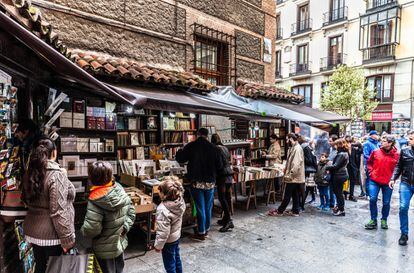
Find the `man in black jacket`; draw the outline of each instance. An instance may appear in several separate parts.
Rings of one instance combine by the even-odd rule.
[[[187,167],[187,178],[192,182],[192,195],[195,201],[197,214],[198,233],[193,236],[193,239],[204,241],[205,237],[209,230],[211,225],[212,210],[214,198],[214,188],[217,174],[224,166],[217,147],[208,141],[208,131],[205,127],[198,130],[198,138],[194,141],[188,144],[182,149],[177,152],[176,156],[176,160],[180,163],[188,162]]]
[[[408,146],[401,150],[400,155],[399,161],[394,171],[394,175],[389,184],[390,188],[393,188],[397,179],[401,176],[401,181],[399,190],[400,198],[400,206],[399,211],[401,236],[399,240],[399,245],[407,245],[408,237],[409,226],[408,213],[409,208],[411,199],[414,194],[414,130],[408,133]]]

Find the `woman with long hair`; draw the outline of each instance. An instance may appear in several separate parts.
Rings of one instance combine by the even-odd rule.
[[[231,156],[227,148],[223,144],[219,135],[214,133],[211,138],[211,142],[217,146],[223,162],[223,169],[218,173],[216,181],[219,201],[223,210],[223,218],[217,222],[223,227],[218,231],[225,232],[234,227],[231,217],[230,210],[231,212],[231,204],[232,200],[231,193],[231,188],[233,181],[233,172],[231,166]]]
[[[36,264],[35,273],[42,273],[46,271],[48,258],[51,256],[58,256],[75,246],[74,211],[73,203],[76,192],[74,187],[67,177],[66,170],[62,169],[56,161],[57,157],[57,152],[56,147],[53,141],[47,138],[39,139],[37,146],[33,148],[30,157],[28,168],[24,176],[23,188],[24,190],[24,199],[28,207],[28,212],[23,225],[26,241],[33,245],[34,256]]]
[[[333,191],[336,196],[337,200],[337,207],[334,208],[333,213],[334,216],[345,216],[345,211],[344,206],[345,204],[343,192],[343,187],[345,182],[349,177],[347,167],[349,160],[349,156],[348,151],[349,153],[348,143],[343,139],[339,139],[334,142],[334,145],[337,151],[337,154],[334,159],[332,165],[326,167],[326,169],[331,175],[331,180]]]

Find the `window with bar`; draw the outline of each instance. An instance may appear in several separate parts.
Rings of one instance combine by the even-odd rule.
[[[300,85],[292,87],[292,92],[299,95],[304,96],[305,99],[304,104],[307,106],[312,107],[312,100],[313,94],[312,85]]]
[[[367,78],[367,87],[371,90],[375,90],[375,94],[376,94],[374,98],[380,102],[388,102],[393,100],[393,75],[389,74],[385,74],[387,75],[380,75],[372,76]]]
[[[300,6],[298,9],[298,32],[303,31],[309,28],[309,4],[307,4]]]
[[[205,79],[216,85],[233,85],[234,83],[236,71],[235,70],[235,38],[232,36],[209,28],[198,24],[194,24],[194,39],[195,43],[194,54],[194,72]]]

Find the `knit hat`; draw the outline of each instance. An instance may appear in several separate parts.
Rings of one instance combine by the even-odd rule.
[[[378,134],[376,130],[372,130],[369,132],[369,136],[375,135],[379,135]]]

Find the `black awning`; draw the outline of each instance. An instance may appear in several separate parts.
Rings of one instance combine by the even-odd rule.
[[[138,95],[146,98],[146,104],[142,106],[148,109],[176,112],[187,112],[203,114],[216,115],[250,119],[251,117],[260,116],[260,114],[246,109],[215,101],[205,96],[188,92],[135,86],[134,85],[120,84],[112,85],[110,86],[123,95]]]
[[[351,119],[349,118],[335,113],[323,111],[318,109],[313,108],[303,105],[297,105],[285,103],[276,102],[273,104],[276,104],[287,109],[318,119],[325,122],[332,123],[339,123],[350,122]],[[312,123],[314,122],[309,122]]]
[[[105,93],[108,97],[135,105],[141,105],[145,103],[145,99],[143,97],[135,96],[125,96],[120,94],[109,87],[89,74],[52,47],[43,41],[35,35],[26,29],[3,12],[0,12],[0,27],[28,47],[37,55],[55,72],[62,77],[70,81],[78,83],[91,89],[91,91],[98,90],[100,94]]]

